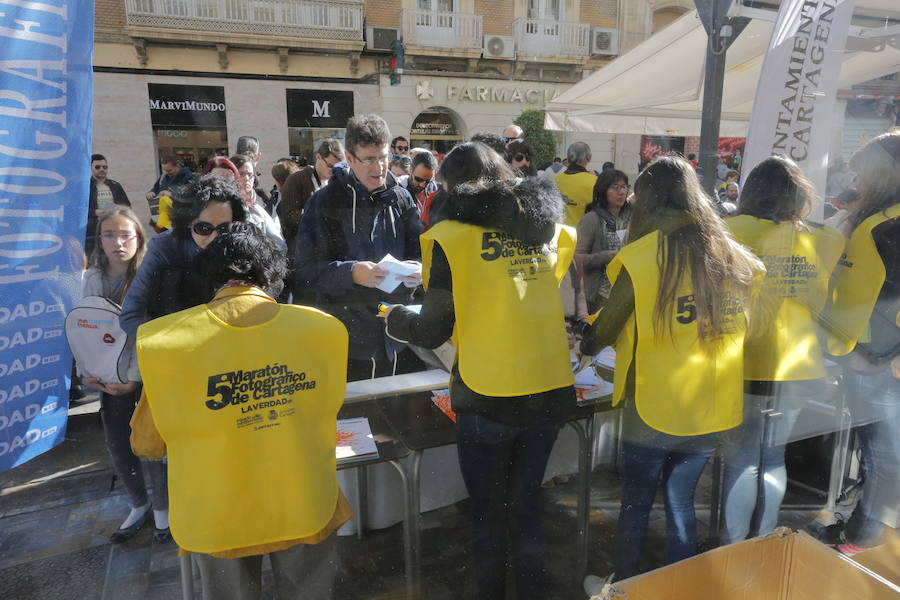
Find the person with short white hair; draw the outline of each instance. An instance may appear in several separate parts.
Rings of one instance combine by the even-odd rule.
[[[592,158],[591,150],[588,144],[584,142],[574,142],[567,149],[568,168],[554,177],[566,204],[566,211],[565,224],[570,226],[575,227],[586,212],[586,208],[593,198],[593,192],[597,176],[586,169]]]

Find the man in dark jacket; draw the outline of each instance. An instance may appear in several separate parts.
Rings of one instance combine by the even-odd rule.
[[[383,322],[377,316],[377,303],[409,303],[413,289],[421,282],[421,273],[403,279],[403,284],[388,293],[377,288],[388,273],[376,264],[389,254],[401,261],[406,260],[421,267],[419,240],[420,231],[419,214],[414,200],[406,190],[398,186],[386,187],[385,178],[388,171],[390,133],[384,120],[375,115],[355,116],[348,122],[345,139],[348,168],[335,167],[328,183],[314,194],[306,205],[293,245],[293,280],[298,294],[310,289],[315,292],[317,307],[340,318],[350,333],[348,380],[355,380],[387,375],[409,369],[408,364],[416,362],[404,345],[385,336]]]
[[[95,244],[95,232],[98,213],[112,208],[116,205],[131,207],[131,204],[121,184],[114,180],[108,178],[108,161],[102,154],[92,154],[91,159],[91,172],[89,192],[89,206],[85,245],[85,252],[89,257]]]
[[[333,138],[325,138],[320,142],[314,158],[314,164],[305,166],[289,176],[281,187],[281,198],[277,210],[286,242],[290,249],[298,227],[304,207],[312,195],[329,181],[333,167],[337,164],[345,160],[344,149],[340,141]]]

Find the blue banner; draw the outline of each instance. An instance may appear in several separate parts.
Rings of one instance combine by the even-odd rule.
[[[79,299],[89,190],[89,164],[92,124],[92,66],[94,9],[92,0],[0,0],[0,472],[14,467],[54,447],[65,438],[72,357],[68,349],[63,327],[65,315]]]

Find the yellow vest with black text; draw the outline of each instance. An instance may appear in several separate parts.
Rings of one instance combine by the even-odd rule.
[[[607,267],[607,273],[613,285],[623,268],[627,270],[634,287],[635,308],[614,345],[616,356],[613,403],[618,404],[624,399],[628,372],[633,362],[636,410],[645,424],[661,432],[682,436],[705,434],[732,428],[741,423],[743,403],[743,348],[746,325],[741,300],[722,290],[731,299],[726,304],[726,325],[730,330],[723,335],[719,344],[704,349],[700,344],[689,269],[685,271],[671,314],[671,333],[665,325],[659,332],[654,329],[654,313],[661,274],[657,261],[659,232],[653,232],[622,248]],[[597,317],[603,319],[602,309]]]
[[[281,304],[275,318],[256,326],[236,327],[222,322],[203,305],[147,322],[139,328],[137,338],[138,360],[155,425],[167,446],[169,462],[170,527],[178,546],[193,552],[210,553],[311,536],[326,526],[333,516],[338,497],[335,456],[336,418],[345,392],[348,334],[338,319],[312,308]]]
[[[873,229],[887,221],[900,218],[900,203],[865,219],[854,231],[847,245],[847,249],[836,270],[833,283],[832,302],[824,317],[831,333],[827,343],[830,354],[842,356],[852,352],[858,342],[869,342],[868,330],[869,322],[887,276],[883,261],[876,246],[872,233]],[[900,314],[897,323],[900,327]]]
[[[482,395],[504,397],[537,393],[573,385],[574,377],[572,372],[559,285],[574,255],[575,231],[559,224],[552,242],[541,246],[529,245],[505,233],[448,220],[434,226],[421,236],[424,283],[427,289],[433,245],[436,241],[446,254],[451,270],[456,323],[457,360],[461,378],[470,389]]]
[[[817,319],[827,301],[830,277],[844,249],[845,238],[833,228],[811,225],[799,225],[789,222],[777,223],[747,215],[741,215],[725,220],[736,240],[750,248],[766,265],[766,278],[760,293],[761,314],[753,316],[760,319],[761,334],[748,341],[745,351],[745,380],[773,381],[795,381],[817,379],[826,376],[819,339]]]
[[[593,200],[593,191],[597,176],[589,172],[581,172],[567,175],[564,171],[556,175],[554,179],[565,201],[566,214],[564,224],[574,228],[585,214],[585,207]]]

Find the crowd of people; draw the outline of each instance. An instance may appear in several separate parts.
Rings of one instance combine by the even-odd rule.
[[[573,374],[609,345],[617,351],[613,403],[622,409],[622,498],[613,553],[615,580],[641,573],[649,516],[659,486],[664,489],[668,563],[699,552],[694,496],[701,474],[715,451],[725,456],[724,544],[768,533],[776,526],[786,487],[785,448],[807,401],[824,396],[827,359],[839,361],[844,395],[856,422],[865,471],[862,497],[849,519],[831,531],[836,549],[848,555],[878,544],[886,528],[896,527],[900,479],[900,131],[871,140],[851,161],[858,199],[849,209],[840,231],[807,220],[818,194],[798,166],[778,155],[752,167],[738,201],[732,173],[724,173],[725,196],[735,191],[733,216],[725,219],[686,158],[660,156],[633,181],[610,162],[594,173],[589,144],[575,141],[562,158],[538,170],[534,150],[519,127],[476,134],[442,158],[392,135],[379,115],[350,118],[344,140],[322,139],[309,166],[282,158],[272,165],[275,193],[265,195],[256,184],[261,155],[256,138],[241,137],[235,156],[212,158],[196,176],[171,157],[162,159],[163,174],[147,195],[156,236],[149,240],[102,155],[91,156],[90,267],[84,277],[84,295],[106,297],[122,307],[118,322],[130,341],[126,381],[105,381],[83,372],[82,382],[101,391],[103,424],[115,468],[128,490],[133,508],[111,539],[128,540],[153,516],[159,544],[171,537],[198,557],[205,598],[256,597],[260,591],[260,556],[269,553],[280,597],[330,597],[335,568],[334,533],[351,515],[334,473],[334,425],[346,382],[424,370],[425,350],[453,344],[450,395],[457,422],[459,464],[470,499],[476,598],[505,598],[508,567],[517,598],[545,598],[541,482],[557,433],[577,408]],[[387,255],[406,264],[409,272],[387,287]],[[230,518],[232,506],[253,506],[241,519]],[[144,469],[151,475],[152,499],[143,480]],[[231,503],[209,503],[210,493]]]

